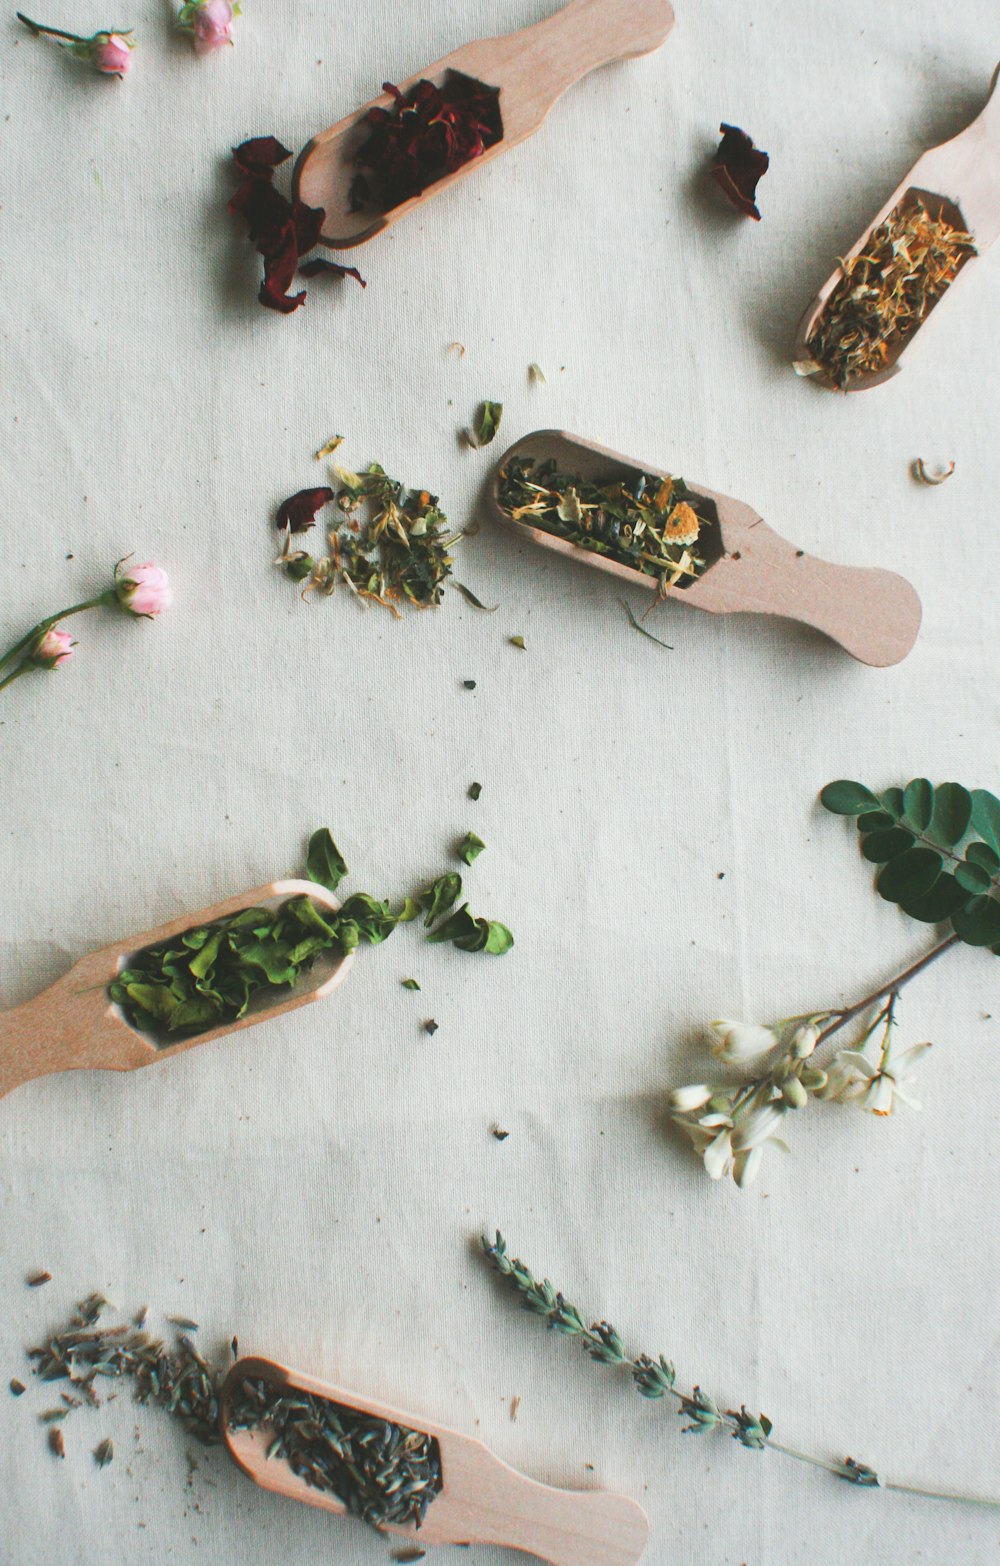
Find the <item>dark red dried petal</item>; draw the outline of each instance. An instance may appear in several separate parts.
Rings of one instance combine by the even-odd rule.
[[[292,154],[274,136],[262,136],[245,141],[233,149],[233,157],[241,171],[248,175],[260,178],[270,178],[275,167],[286,161]]]
[[[318,487],[299,491],[282,502],[277,513],[277,528],[282,529],[288,527],[293,534],[303,532],[314,526],[316,513],[335,498],[334,490],[327,487]]]
[[[404,95],[392,83],[384,83],[384,90],[396,100],[392,109],[372,108],[366,116],[371,131],[357,161],[372,172],[374,185],[364,190],[357,181],[351,186],[354,209],[368,202],[385,212],[415,196],[448,173],[456,171],[503,137],[498,90],[463,74],[449,70],[441,87],[427,80],[420,80]]]
[[[242,216],[247,223],[249,239],[255,243],[268,240],[281,231],[292,216],[293,209],[287,198],[268,181],[256,178],[247,178],[228,202],[228,211],[235,216]]]
[[[302,264],[299,269],[301,275],[309,279],[324,274],[328,274],[340,277],[345,277],[349,276],[355,278],[363,288],[367,286],[358,269],[354,267],[348,267],[324,258],[315,258]]]
[[[290,298],[287,292],[299,263],[294,220],[290,216],[280,229],[261,237],[256,247],[264,259],[264,276],[259,295],[260,303],[282,313],[290,313],[303,303],[306,296],[304,291]]]
[[[300,256],[305,254],[317,245],[325,215],[324,209],[310,207],[297,199],[290,211],[295,227],[297,247]]]
[[[769,154],[756,148],[751,138],[741,129],[723,123],[720,127],[722,139],[710,172],[733,205],[741,212],[759,221],[761,217],[755,199],[757,183],[769,167]]]

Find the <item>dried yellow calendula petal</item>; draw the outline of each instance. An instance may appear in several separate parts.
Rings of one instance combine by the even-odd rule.
[[[681,501],[673,509],[666,521],[663,535],[665,541],[687,545],[697,542],[700,530],[700,520],[692,507],[687,501]]]

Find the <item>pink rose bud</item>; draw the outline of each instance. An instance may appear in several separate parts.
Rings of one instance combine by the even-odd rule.
[[[131,50],[132,46],[124,36],[114,33],[100,33],[92,40],[91,57],[92,63],[99,72],[123,77],[131,66]]]
[[[31,649],[30,656],[31,661],[43,668],[54,670],[74,656],[73,650],[76,645],[67,631],[56,628],[51,628],[36,640]]]
[[[170,607],[173,601],[173,594],[166,572],[151,561],[131,568],[127,571],[116,574],[115,590],[122,607],[136,616],[156,616]]]
[[[229,0],[202,0],[191,13],[191,24],[194,36],[195,51],[201,56],[233,42],[232,31],[234,9]]]

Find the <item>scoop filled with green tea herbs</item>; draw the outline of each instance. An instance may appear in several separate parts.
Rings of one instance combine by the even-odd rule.
[[[793,363],[798,374],[812,376],[827,387],[850,391],[876,386],[896,373],[921,327],[965,269],[969,260],[984,253],[1000,235],[1000,94],[997,90],[998,66],[986,106],[964,132],[922,155],[812,301],[799,324]]]
[[[529,1553],[556,1566],[635,1566],[647,1541],[648,1523],[640,1507],[632,1500],[606,1493],[557,1490],[528,1479],[506,1465],[473,1438],[325,1383],[264,1358],[245,1358],[234,1363],[222,1388],[222,1433],[231,1457],[253,1481],[268,1490],[338,1514],[351,1513],[386,1532],[419,1538],[421,1544],[493,1543]]]
[[[295,174],[295,197],[309,208],[324,210],[320,241],[338,250],[365,243],[411,209],[536,131],[562,93],[588,72],[610,61],[648,53],[664,43],[675,21],[669,0],[573,0],[556,14],[506,37],[472,42],[397,85],[386,82],[382,95],[314,138],[302,152]]]
[[[900,661],[912,649],[922,616],[916,592],[904,578],[885,570],[835,565],[812,557],[780,537],[746,504],[561,431],[541,430],[521,439],[504,454],[494,476],[490,498],[495,518],[553,552],[616,576],[618,580],[654,594],[654,603],[672,596],[712,613],[748,612],[777,615],[814,627],[864,663],[882,667]]]

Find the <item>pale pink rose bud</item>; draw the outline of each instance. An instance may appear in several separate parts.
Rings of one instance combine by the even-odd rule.
[[[191,14],[191,24],[196,52],[200,55],[208,54],[225,45],[232,43],[232,30],[234,9],[229,0],[201,0]]]
[[[127,39],[119,33],[97,34],[91,45],[91,60],[96,69],[103,74],[122,76],[131,68],[131,47]]]
[[[52,670],[69,661],[74,655],[75,642],[67,631],[56,628],[51,628],[38,638],[32,647],[30,655],[31,660],[40,667]]]
[[[173,602],[173,594],[166,572],[151,561],[116,573],[115,590],[122,607],[137,616],[156,616],[170,607]]]

